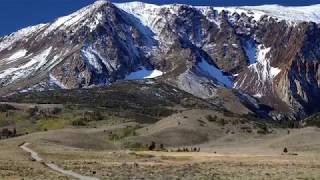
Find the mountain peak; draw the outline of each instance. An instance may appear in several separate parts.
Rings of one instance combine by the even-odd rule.
[[[83,8],[69,15],[61,17],[52,22],[46,30],[44,34],[45,35],[46,35],[57,30],[63,30],[67,28],[72,30],[75,31],[82,26],[87,26],[89,27],[91,31],[101,22],[102,18],[102,14],[100,10],[102,8],[108,6],[113,6],[113,5],[110,1],[106,0],[99,0],[94,3]]]
[[[99,0],[95,1],[92,5],[98,7],[110,4],[112,4],[110,0]]]

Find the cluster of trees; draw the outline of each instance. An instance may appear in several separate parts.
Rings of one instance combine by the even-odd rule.
[[[282,119],[278,122],[280,125],[280,127],[285,128],[293,128],[291,129],[298,128],[302,128],[304,127],[303,122],[304,121],[296,121],[288,119]]]
[[[151,151],[169,151],[163,146],[165,145],[161,144],[157,147],[156,143],[153,141],[152,141],[150,145],[146,145],[148,146],[148,150]]]
[[[179,147],[176,152],[200,152],[200,147],[192,147],[188,148],[187,147],[183,148],[180,149]]]
[[[161,151],[168,151],[165,149],[163,144],[160,144],[158,148],[157,149],[156,144],[153,140],[152,142],[148,147],[149,150],[152,151],[156,150]]]
[[[2,137],[8,138],[17,136],[17,133],[16,128],[14,128],[11,130],[7,128],[3,128],[5,129],[2,129],[0,136],[0,140]]]
[[[218,118],[216,115],[212,116],[213,115],[208,115],[204,117],[210,122],[215,122],[222,126],[224,126],[229,123],[226,119],[222,118]]]
[[[179,148],[176,150],[170,150],[170,152],[200,152],[200,147],[193,147],[187,148],[189,147],[185,147],[183,148]],[[157,147],[155,142],[154,141],[149,145],[148,146],[148,150],[153,151],[164,151],[168,152],[168,151],[164,146],[163,144],[160,144],[159,147]]]

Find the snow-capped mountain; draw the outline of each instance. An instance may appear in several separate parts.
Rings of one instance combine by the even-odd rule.
[[[293,114],[297,117],[302,117],[318,110],[320,97],[320,26],[320,4],[306,7],[286,7],[275,5],[244,7],[199,7],[177,4],[159,6],[140,2],[125,3],[119,4],[100,0],[68,16],[59,18],[50,23],[29,27],[0,39],[0,95],[6,95],[14,92],[60,88],[66,89],[77,88],[88,88],[94,86],[108,85],[117,81],[150,78],[157,78],[162,81],[173,85],[196,96],[207,99],[214,99],[220,96],[218,89],[229,89],[244,97],[248,97],[245,102],[250,104],[254,100],[269,106],[278,112]]]

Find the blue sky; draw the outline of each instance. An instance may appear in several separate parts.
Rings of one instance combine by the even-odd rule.
[[[0,36],[2,36],[10,33],[27,26],[36,24],[49,22],[58,17],[69,14],[72,12],[77,10],[86,5],[93,3],[96,0],[0,0]],[[308,5],[313,4],[320,3],[320,0],[140,0],[148,3],[163,4],[180,3],[196,5],[226,6],[247,5],[275,4],[290,5],[294,6],[299,5]],[[113,2],[125,2],[125,0],[113,0]]]

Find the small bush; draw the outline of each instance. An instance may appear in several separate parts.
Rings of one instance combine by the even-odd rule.
[[[8,112],[10,110],[14,110],[16,109],[12,106],[7,104],[0,104],[0,112]]]
[[[217,116],[215,115],[216,116],[208,115],[207,114],[206,119],[210,122],[216,122],[217,120]]]
[[[62,111],[62,109],[57,107],[54,107],[51,113],[55,115],[61,113]]]
[[[259,124],[258,123],[258,127],[259,129],[257,131],[258,134],[268,134],[269,133],[269,129],[267,125],[263,123]]]
[[[156,146],[156,143],[154,142],[152,142],[148,149],[151,151],[155,150]]]
[[[241,128],[243,132],[252,133],[253,131],[251,127],[249,126],[242,126]]]
[[[8,128],[4,128],[4,130],[3,128],[0,136],[6,137],[7,138],[16,136],[16,131],[14,127],[14,130],[9,130]]]
[[[220,119],[219,119],[218,123],[223,126],[224,126],[229,123],[224,119],[222,118]]]
[[[104,119],[104,117],[101,113],[100,111],[95,111],[94,114],[95,120],[99,121]]]
[[[160,144],[160,150],[164,150],[165,149],[163,144]]]
[[[36,105],[34,108],[31,108],[27,110],[27,114],[28,113],[30,117],[32,117],[38,114],[39,113],[39,109]]]
[[[77,119],[73,121],[72,120],[72,125],[75,126],[86,126],[87,124],[87,123],[86,119],[80,118],[78,119]]]
[[[241,119],[238,121],[242,124],[245,124],[246,122],[246,120],[242,119]]]

